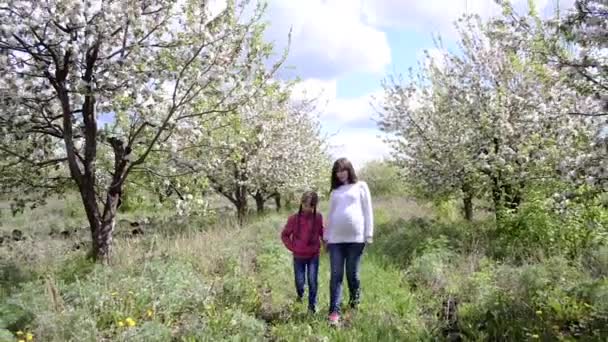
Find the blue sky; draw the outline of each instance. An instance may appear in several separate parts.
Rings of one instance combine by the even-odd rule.
[[[375,114],[370,104],[372,97],[381,95],[381,80],[388,76],[406,72],[409,67],[414,67],[422,57],[424,49],[429,49],[432,55],[437,51],[432,38],[434,34],[441,34],[446,48],[453,50],[457,38],[452,24],[463,12],[476,13],[486,18],[500,11],[492,0],[269,0],[268,19],[270,23],[267,38],[276,42],[279,49],[286,40],[286,34],[291,26],[293,30],[288,65],[295,67],[295,72],[303,81],[298,89],[310,95],[319,95],[324,104],[320,112],[324,132],[331,134],[332,154],[335,158],[344,156],[352,160],[357,168],[370,160],[385,157],[389,154],[389,149],[378,136],[380,135],[373,120]],[[574,0],[535,0],[536,6],[544,13],[552,13],[557,4],[562,8],[570,7]],[[528,0],[511,0],[517,11],[526,11]]]

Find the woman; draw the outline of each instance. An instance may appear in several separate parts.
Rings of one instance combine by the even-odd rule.
[[[324,237],[329,252],[331,273],[330,280],[330,297],[329,320],[331,324],[338,324],[340,320],[340,310],[343,275],[345,270],[350,295],[349,306],[355,310],[360,300],[360,282],[359,273],[361,257],[366,244],[372,243],[373,235],[373,216],[370,192],[366,182],[358,181],[351,162],[345,158],[341,158],[333,164],[331,179],[331,188],[327,228]]]

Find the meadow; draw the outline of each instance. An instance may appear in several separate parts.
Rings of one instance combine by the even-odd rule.
[[[506,257],[491,221],[483,219],[469,223],[461,220],[454,206],[425,204],[397,196],[379,198],[375,200],[376,241],[367,248],[362,267],[363,300],[360,309],[355,312],[345,309],[345,320],[340,328],[330,327],[326,321],[328,298],[328,260],[324,251],[321,257],[319,314],[309,315],[304,304],[295,303],[291,257],[278,238],[288,212],[274,213],[253,219],[240,229],[232,219],[205,217],[176,218],[167,213],[139,210],[120,214],[111,265],[105,266],[85,259],[90,237],[84,217],[75,198],[54,199],[44,206],[13,217],[7,207],[2,210],[1,235],[7,237],[0,247],[0,341],[428,341],[492,341],[561,340],[605,341],[608,335],[608,248],[588,250],[575,259],[564,256],[527,255],[524,259],[513,254]],[[23,236],[18,242],[10,237],[14,229],[22,230]]]

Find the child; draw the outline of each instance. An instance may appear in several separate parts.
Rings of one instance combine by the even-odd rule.
[[[303,194],[301,201],[300,208],[297,214],[290,216],[281,234],[282,241],[287,248],[293,253],[295,282],[298,301],[301,301],[304,294],[305,279],[308,278],[309,297],[308,308],[311,313],[316,313],[319,255],[323,233],[323,221],[321,213],[317,213],[318,195],[312,191],[308,191]]]

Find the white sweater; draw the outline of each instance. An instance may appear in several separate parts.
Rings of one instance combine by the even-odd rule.
[[[373,237],[373,215],[371,197],[367,183],[360,181],[354,184],[343,185],[331,192],[330,197],[328,220],[324,238],[329,243],[356,243],[371,242]]]

